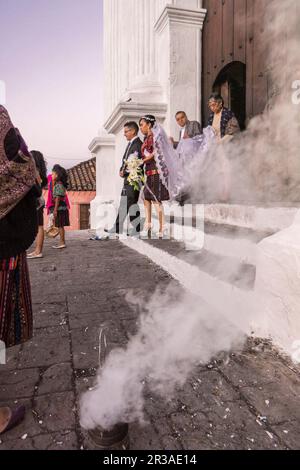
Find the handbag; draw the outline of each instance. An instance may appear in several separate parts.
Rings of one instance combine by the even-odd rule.
[[[49,217],[47,228],[46,227],[45,233],[48,238],[56,238],[59,234],[59,230],[54,224],[54,216],[52,213]]]

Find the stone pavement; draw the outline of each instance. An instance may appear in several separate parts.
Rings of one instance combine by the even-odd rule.
[[[101,242],[89,241],[87,233],[69,235],[68,249],[60,252],[51,249],[50,243],[46,242],[45,259],[30,261],[34,309],[35,330],[33,341],[8,351],[9,360],[6,366],[0,366],[0,404],[24,403],[28,409],[25,421],[13,430],[0,437],[0,449],[84,449],[86,445],[79,422],[78,410],[80,394],[92,385],[98,362],[98,345],[99,325],[105,322],[109,324],[113,346],[125,344],[137,329],[138,308],[126,303],[125,294],[132,288],[147,298],[157,285],[166,286],[170,283],[170,276],[147,259],[116,241]],[[183,388],[177,390],[176,398],[167,404],[149,393],[146,398],[146,416],[148,423],[145,427],[135,424],[130,426],[131,449],[157,450],[208,449],[297,449],[300,445],[300,370],[283,358],[266,342],[250,340],[244,352],[197,368]]]

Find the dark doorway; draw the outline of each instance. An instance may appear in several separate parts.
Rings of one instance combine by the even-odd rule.
[[[225,106],[231,109],[235,114],[239,122],[241,129],[244,130],[246,126],[246,66],[241,62],[232,62],[223,68],[217,77],[213,85],[213,91],[220,93],[223,97],[225,102]]]
[[[88,204],[80,204],[80,230],[88,230],[90,227],[90,205]]]

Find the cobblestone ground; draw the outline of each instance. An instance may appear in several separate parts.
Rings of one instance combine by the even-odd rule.
[[[87,234],[77,238],[73,236],[69,241],[67,250],[61,252],[53,251],[47,241],[44,260],[30,261],[33,294],[35,331],[33,340],[25,345],[9,350],[9,362],[0,368],[0,404],[24,403],[27,408],[26,419],[22,424],[1,437],[0,449],[79,449],[87,447],[80,427],[78,411],[80,394],[92,385],[98,361],[98,344],[99,324],[108,321],[114,345],[125,344],[136,328],[138,313],[135,308],[125,302],[126,290],[133,287],[146,296],[159,284],[166,285],[170,282],[169,276],[150,261],[116,241],[102,242],[87,241]],[[300,445],[300,375],[298,369],[276,353],[267,343],[250,340],[244,352],[197,369],[182,389],[177,390],[176,398],[168,404],[148,394],[146,402],[146,417],[149,423],[143,427],[134,424],[130,426],[131,449],[158,450],[199,449],[297,449]]]

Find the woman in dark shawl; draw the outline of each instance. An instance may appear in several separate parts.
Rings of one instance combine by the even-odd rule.
[[[41,193],[37,184],[37,174],[35,164],[19,131],[15,129],[5,108],[0,105],[0,341],[7,347],[15,346],[29,340],[32,336],[32,308],[30,283],[26,255],[26,251],[33,242],[37,233],[37,200]],[[22,406],[13,410],[9,407],[0,407],[0,434],[12,428],[24,417],[25,410]]]

